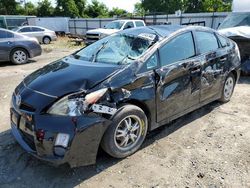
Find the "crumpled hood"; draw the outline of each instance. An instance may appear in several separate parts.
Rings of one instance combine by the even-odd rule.
[[[103,34],[110,35],[114,33],[120,31],[117,29],[112,29],[98,28],[99,29],[95,29],[87,31],[87,34]]]
[[[86,90],[90,89],[99,83],[103,81],[119,69],[119,66],[99,63],[95,63],[79,60],[72,57],[67,57],[48,65],[34,72],[25,78],[24,82],[27,87],[31,89],[51,96],[58,97],[72,92],[76,92],[80,90]]]
[[[240,27],[235,27],[229,28],[218,30],[219,33],[227,37],[241,36],[242,37],[246,38],[250,38],[250,27],[248,26],[238,26]]]

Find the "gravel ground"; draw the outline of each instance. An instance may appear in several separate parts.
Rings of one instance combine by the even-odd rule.
[[[41,56],[33,59],[29,64],[18,66],[13,66],[8,63],[0,63],[0,103],[1,107],[0,112],[0,187],[12,187],[16,188],[25,187],[39,187],[43,188],[58,187],[144,187],[148,188],[165,187],[207,187],[211,188],[222,187],[250,187],[250,77],[241,78],[239,83],[236,87],[234,95],[230,103],[224,104],[214,102],[175,121],[171,124],[160,128],[150,133],[147,138],[141,150],[133,155],[122,160],[113,159],[101,151],[98,156],[96,165],[72,169],[65,166],[57,168],[51,166],[34,158],[23,151],[15,141],[10,133],[9,112],[9,105],[12,92],[17,85],[25,76],[48,63],[73,52],[77,48],[72,48],[64,50],[63,48],[52,48]]]

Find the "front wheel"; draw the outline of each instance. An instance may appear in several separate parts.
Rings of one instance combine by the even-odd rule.
[[[119,109],[117,113],[114,117],[112,123],[105,133],[102,141],[101,145],[105,152],[112,156],[116,158],[123,158],[128,156],[132,154],[138,150],[142,144],[146,136],[148,125],[146,116],[142,109],[134,105],[124,105]]]
[[[236,82],[234,75],[231,72],[226,79],[224,85],[221,98],[220,101],[222,102],[226,102],[230,101],[231,98],[233,93]]]

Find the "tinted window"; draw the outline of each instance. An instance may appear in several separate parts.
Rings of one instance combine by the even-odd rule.
[[[30,28],[31,27],[27,27],[20,29],[20,32],[32,32]]]
[[[229,45],[228,44],[228,42],[229,44],[228,39],[226,39],[226,38],[219,35],[218,36],[218,37],[222,47],[223,48]]]
[[[199,49],[199,50],[201,54],[206,53],[208,52],[217,50],[219,46],[218,47],[218,43],[217,39],[213,33],[203,32],[196,32],[196,37]]]
[[[34,32],[38,32],[45,31],[43,29],[35,27],[33,27],[30,29]]]
[[[144,26],[144,23],[140,21],[135,21],[136,27],[139,27]]]
[[[124,27],[124,29],[127,29],[135,27],[134,26],[133,22],[127,22]]]
[[[6,33],[5,31],[1,31],[0,29],[0,39],[2,39],[7,38]]]
[[[189,33],[182,34],[176,37],[163,46],[159,51],[160,53],[160,57],[161,63],[162,65],[166,65],[182,60],[187,59],[194,56],[195,54],[195,50],[194,46],[193,39],[191,32],[187,32]]]

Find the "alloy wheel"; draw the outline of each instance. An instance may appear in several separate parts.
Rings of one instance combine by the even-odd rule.
[[[140,118],[138,116],[134,115],[130,115],[121,120],[117,127],[115,131],[114,138],[115,144],[119,149],[124,150],[128,150],[134,147],[137,143],[140,138],[142,130],[142,122]]]

